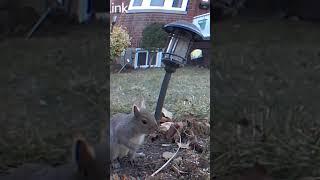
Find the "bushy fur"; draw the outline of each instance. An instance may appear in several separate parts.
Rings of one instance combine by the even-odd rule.
[[[155,131],[158,127],[158,125],[153,114],[147,111],[145,105],[144,100],[138,105],[133,105],[132,112],[129,114],[120,113],[115,115],[111,118],[110,125],[110,157],[112,161],[118,158],[121,158],[128,155],[132,161],[135,157],[138,147],[143,144],[145,136]]]

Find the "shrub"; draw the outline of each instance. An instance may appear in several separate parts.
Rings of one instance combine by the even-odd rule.
[[[147,26],[146,26],[142,33],[141,47],[144,48],[148,49],[157,48],[163,48],[166,46],[167,34],[162,28],[165,25],[161,23],[153,23]]]
[[[119,26],[114,26],[113,31],[110,35],[110,58],[112,62],[115,58],[120,56],[123,51],[131,45],[131,38],[126,30],[126,29],[123,28]]]

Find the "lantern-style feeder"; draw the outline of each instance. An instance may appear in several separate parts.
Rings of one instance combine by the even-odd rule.
[[[177,68],[182,66],[187,63],[187,58],[189,54],[191,46],[192,46],[193,42],[201,41],[205,40],[200,30],[193,24],[186,21],[176,21],[178,22],[169,23],[162,28],[169,34],[169,40],[166,48],[163,54],[162,61],[164,64],[166,73],[162,83],[155,114],[156,121],[160,121],[162,109],[167,89],[171,76],[171,74],[175,72]]]
[[[180,66],[186,64],[188,55],[193,42],[198,41],[202,41],[204,38],[200,30],[193,24],[186,21],[178,21],[176,22],[170,23],[166,25],[163,27],[166,32],[169,33],[169,41],[166,49],[164,53],[163,54],[162,61],[166,66],[169,62],[169,64],[173,64],[177,66],[179,65]]]

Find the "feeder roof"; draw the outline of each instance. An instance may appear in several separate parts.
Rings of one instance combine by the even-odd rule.
[[[183,20],[179,21],[173,22],[172,23],[166,24],[163,28],[166,32],[171,33],[176,29],[183,29],[183,30],[191,32],[194,37],[195,41],[201,41],[205,40],[204,36],[203,35],[199,29],[198,27],[193,24]]]

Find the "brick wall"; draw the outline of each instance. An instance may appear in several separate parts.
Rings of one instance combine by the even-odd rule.
[[[132,14],[122,15],[119,19],[119,24],[120,24],[126,27],[129,32],[131,37],[132,37],[132,47],[139,47],[139,44],[142,37],[142,32],[144,28],[150,24],[155,22],[167,24],[168,23],[179,20],[186,20],[191,21],[192,17],[184,15],[173,14],[153,13],[140,13],[138,14]]]
[[[192,22],[193,17],[202,14],[207,13],[210,11],[208,10],[203,10],[199,8],[199,6],[200,0],[189,0],[187,8],[187,14],[177,14],[155,13],[135,13],[121,14],[117,14],[118,18],[117,21],[117,25],[120,25],[127,28],[129,34],[132,38],[131,45],[131,47],[139,47],[139,44],[142,37],[142,32],[144,28],[150,24],[155,22],[164,23],[166,24],[175,21],[181,20],[185,20],[191,22]],[[125,5],[129,5],[130,0],[115,0],[111,1],[116,5],[118,5],[125,1]]]

